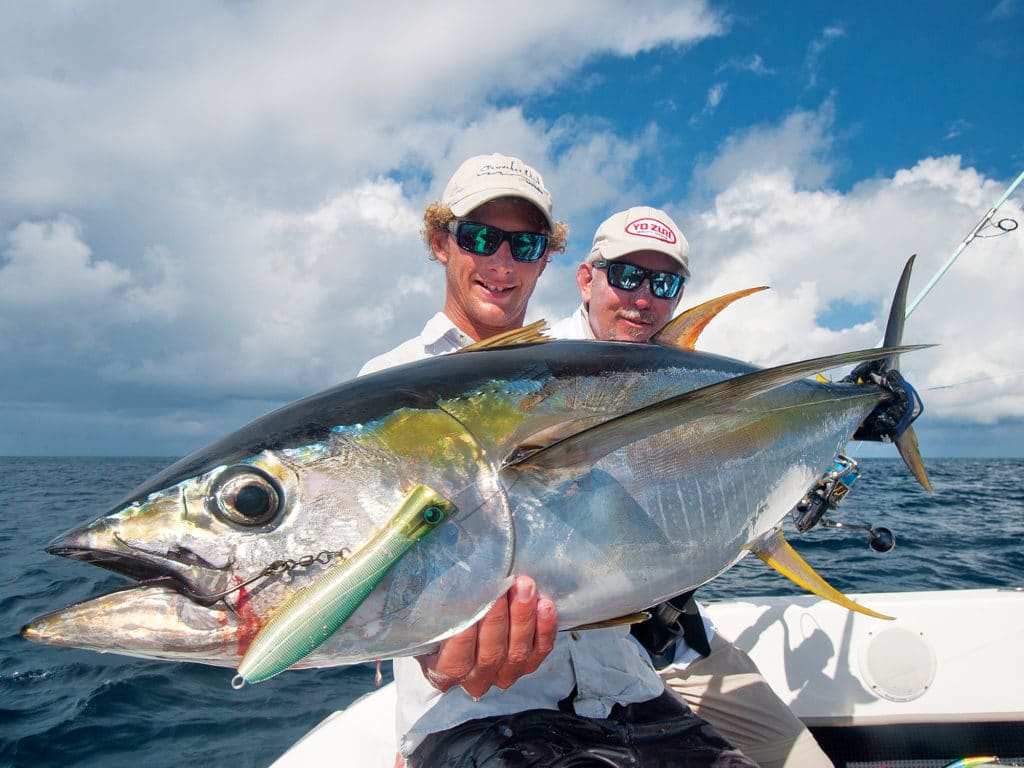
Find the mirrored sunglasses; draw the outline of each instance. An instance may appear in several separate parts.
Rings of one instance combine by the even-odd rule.
[[[518,232],[508,232],[496,227],[469,221],[453,220],[446,223],[446,228],[455,238],[460,248],[475,255],[488,256],[494,254],[503,242],[508,241],[513,260],[523,262],[535,262],[543,256],[548,246],[549,236],[544,234],[524,231]]]
[[[601,259],[591,263],[594,268],[606,270],[608,283],[614,287],[628,291],[633,291],[638,289],[644,280],[649,280],[651,293],[656,297],[666,299],[673,299],[678,295],[686,279],[681,275],[673,272],[650,270],[628,262],[618,261],[608,261]]]

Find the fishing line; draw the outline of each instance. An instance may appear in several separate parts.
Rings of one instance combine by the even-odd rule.
[[[964,380],[950,384],[932,386],[923,388],[927,391],[932,391],[950,389],[960,386],[970,384],[987,382],[1013,378],[1024,375],[1024,371],[1018,371],[1016,372],[982,377]]]

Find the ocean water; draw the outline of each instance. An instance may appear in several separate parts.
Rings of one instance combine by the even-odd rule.
[[[100,513],[172,459],[134,458],[0,458],[0,766],[140,766],[158,768],[186,763],[237,768],[267,766],[320,720],[375,686],[372,665],[290,672],[236,692],[229,685],[234,670],[40,646],[21,639],[19,628],[35,616],[122,586],[125,579],[92,566],[46,555],[43,548],[57,534]],[[936,492],[924,493],[897,460],[863,460],[861,479],[835,516],[846,522],[868,522],[894,529],[897,547],[884,556],[870,551],[865,534],[817,528],[803,535],[792,530],[786,535],[803,556],[836,587],[847,592],[892,591],[1024,586],[1024,460],[937,460],[925,462]],[[793,594],[799,590],[752,558],[700,590],[704,600],[764,594]],[[339,764],[345,764],[345,745],[338,744]]]

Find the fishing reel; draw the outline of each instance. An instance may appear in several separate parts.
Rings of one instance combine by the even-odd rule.
[[[875,552],[884,553],[891,551],[895,545],[895,537],[891,529],[863,524],[844,523],[825,517],[826,512],[837,508],[850,491],[860,475],[858,464],[855,460],[842,454],[837,454],[830,468],[819,478],[808,492],[791,510],[790,515],[799,531],[804,533],[817,525],[828,528],[865,531],[869,538],[869,545]]]

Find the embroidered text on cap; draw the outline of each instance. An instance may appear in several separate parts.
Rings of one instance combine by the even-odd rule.
[[[677,242],[676,237],[672,229],[667,225],[655,219],[649,218],[642,218],[628,223],[625,228],[626,232],[637,236],[653,238],[669,244],[674,244]]]

